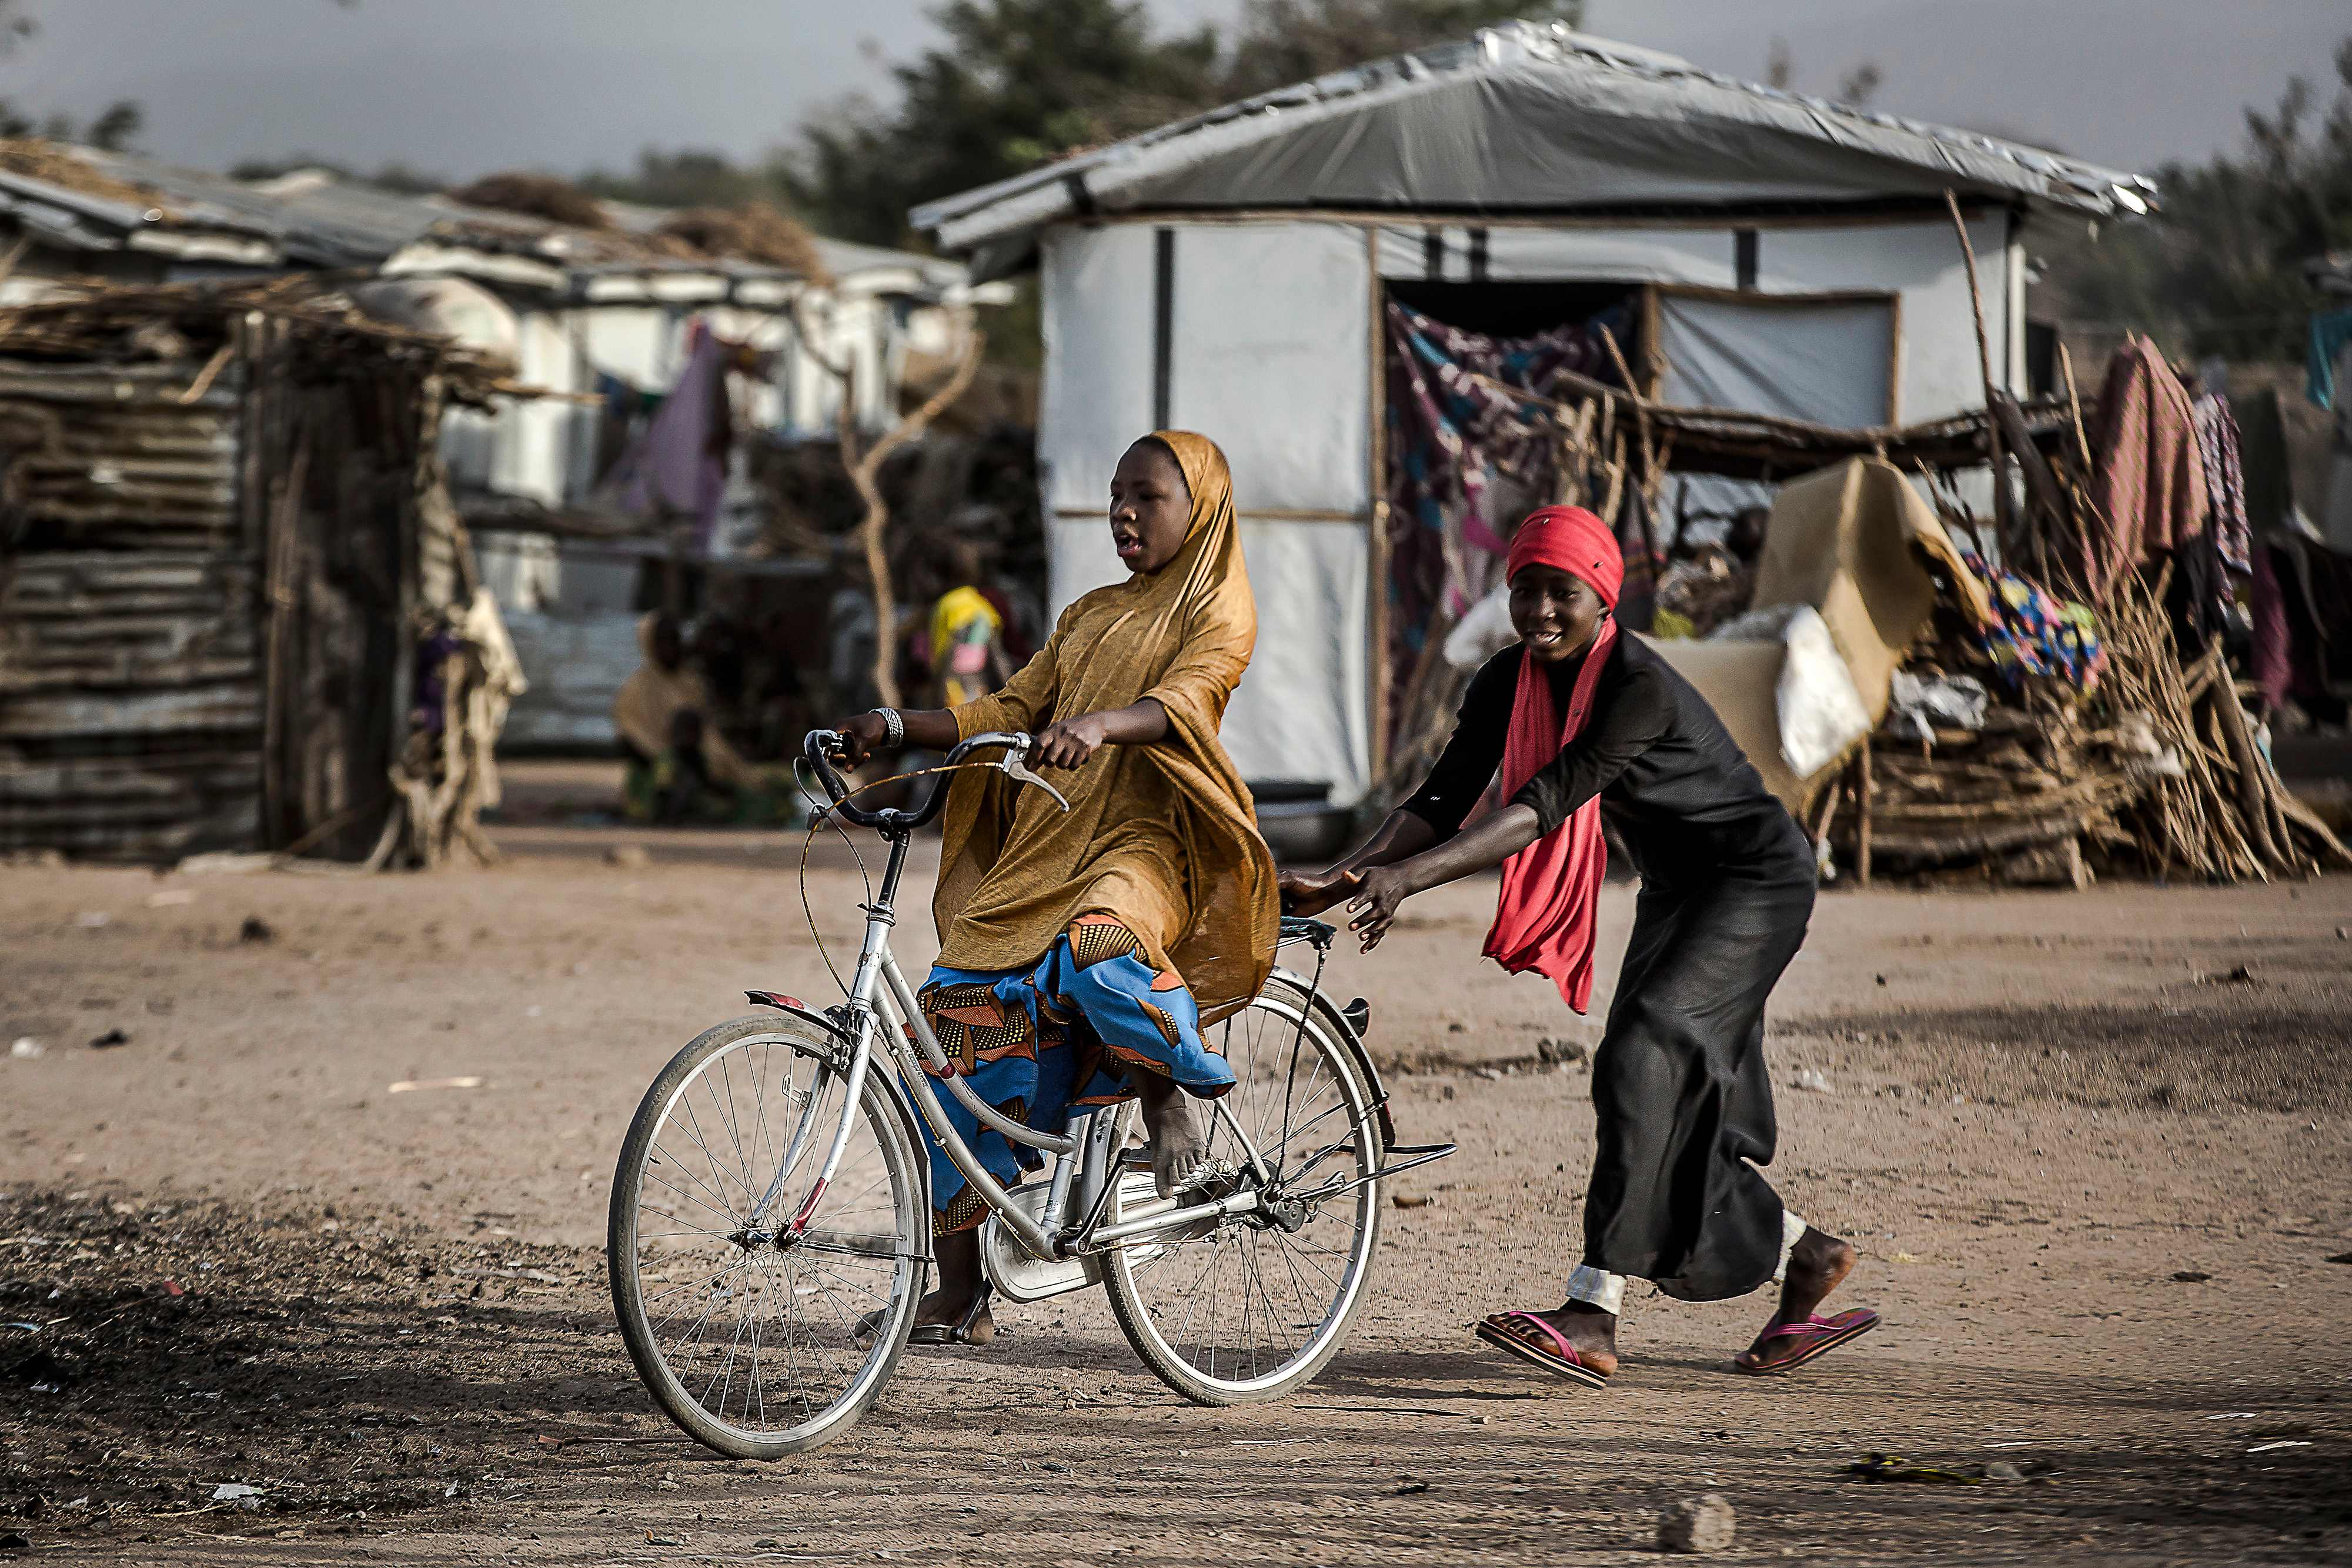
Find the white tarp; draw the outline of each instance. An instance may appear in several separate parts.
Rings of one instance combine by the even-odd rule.
[[[1198,431],[1219,443],[1232,465],[1236,507],[1243,515],[1270,510],[1334,512],[1369,520],[1369,382],[1372,337],[1369,256],[1360,231],[1330,224],[1187,225],[1172,235],[1172,350],[1169,417],[1173,427]],[[1261,594],[1260,616],[1282,612]],[[1150,374],[1148,335],[1139,368]]]
[[[1045,504],[1054,514],[1105,508],[1115,463],[1127,445],[1151,428],[1153,392],[1154,232],[1146,225],[1123,225],[1096,230],[1063,229],[1047,237],[1040,267],[1045,372],[1041,391],[1038,438]],[[1084,588],[1066,593],[1056,574],[1052,591],[1056,612]]]
[[[1546,226],[1515,224],[1475,225],[1440,224],[1425,225],[1386,225],[1376,232],[1378,265],[1382,277],[1430,281],[1649,281],[1728,287],[1738,281],[1737,243],[1731,227],[1659,226]]]
[[[1369,784],[1370,257],[1360,231],[1335,225],[1183,225],[1169,248],[1168,422],[1213,438],[1226,451],[1260,623],[1256,657],[1223,723],[1223,738],[1245,779],[1328,782],[1336,803],[1352,803]],[[1041,402],[1039,445],[1050,511],[1049,587],[1054,612],[1121,574],[1104,520],[1110,475],[1125,447],[1153,427],[1160,370],[1155,357],[1160,239],[1152,225],[1056,231],[1046,240],[1041,285],[1048,368]]]
[[[1246,780],[1327,781],[1334,804],[1353,804],[1369,786],[1369,555],[1364,530],[1348,525],[1255,520],[1243,515],[1239,528],[1258,610],[1259,632],[1255,653],[1223,721],[1221,739]],[[1064,518],[1052,525],[1048,553],[1055,613],[1089,590],[1120,580],[1124,570],[1111,549],[1107,521]]]
[[[1667,363],[1664,402],[1679,405],[1732,409],[1803,419],[1839,427],[1865,428],[1889,423],[1895,346],[1891,300],[1819,301],[1669,295],[1660,300],[1661,343]]]

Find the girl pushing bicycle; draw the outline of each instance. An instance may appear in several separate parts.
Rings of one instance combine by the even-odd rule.
[[[1700,695],[1646,644],[1620,633],[1613,616],[1623,564],[1610,528],[1583,508],[1551,507],[1522,521],[1507,557],[1510,616],[1521,640],[1482,667],[1466,691],[1456,732],[1423,786],[1356,852],[1323,873],[1286,874],[1283,890],[1301,915],[1347,900],[1367,951],[1380,942],[1408,896],[1501,865],[1501,898],[1485,952],[1512,972],[1542,972],[1580,1015],[1591,993],[1595,913],[1606,857],[1602,818],[1619,830],[1643,883],[1617,992],[1592,1068],[1598,1148],[1585,1204],[1583,1251],[1558,1310],[1497,1312],[1476,1328],[1481,1340],[1570,1381],[1602,1388],[1618,1368],[1617,1324],[1625,1279],[1644,1278],[1675,1299],[1715,1301],[1780,1285],[1777,1311],[1735,1364],[1748,1374],[1784,1374],[1875,1327],[1877,1314],[1858,1309],[1822,1318],[1815,1311],[1854,1267],[1854,1249],[1790,1213],[1758,1167],[1771,1160],[1777,1135],[1763,1045],[1765,1000],[1804,939],[1816,879],[1804,838]],[[1474,827],[1463,823],[1498,771],[1507,803]]]
[[[978,734],[1034,732],[1034,764],[1064,770],[1068,808],[994,771],[961,771],[950,789],[934,911],[942,949],[919,1001],[950,1064],[987,1103],[1041,1130],[1059,1131],[1072,1109],[1139,1097],[1160,1195],[1188,1193],[1215,1181],[1200,1102],[1225,1095],[1235,1079],[1204,1029],[1243,1009],[1268,980],[1279,923],[1275,865],[1255,826],[1251,797],[1218,740],[1219,720],[1254,652],[1256,613],[1236,532],[1227,462],[1213,442],[1190,432],[1162,431],[1136,441],[1118,463],[1109,495],[1111,539],[1130,577],[1071,604],[1041,652],[998,693],[947,710],[869,712],[839,724],[852,765],[898,744],[944,751]],[[994,1335],[977,1229],[988,1211],[927,1127],[938,1285],[917,1308],[916,1343],[983,1343]],[[947,1099],[947,1116],[991,1174],[1008,1186],[1037,1158]]]

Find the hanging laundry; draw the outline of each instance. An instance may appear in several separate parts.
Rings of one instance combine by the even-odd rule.
[[[2087,558],[2077,563],[2084,579],[2096,594],[2125,571],[2136,570],[2143,561],[2170,553],[2206,530],[2210,509],[2203,463],[2189,394],[2151,340],[2135,335],[2115,352],[2098,402],[2097,425],[2092,443],[2097,459],[2090,493],[2108,534],[2086,543]]]

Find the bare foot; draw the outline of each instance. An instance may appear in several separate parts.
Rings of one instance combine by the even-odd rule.
[[[1169,1197],[1207,1160],[1208,1123],[1191,1096],[1180,1091],[1171,1080],[1151,1073],[1135,1073],[1142,1117],[1149,1134],[1156,1188],[1160,1197]]]
[[[1615,1338],[1618,1316],[1587,1302],[1570,1301],[1555,1311],[1535,1314],[1567,1339],[1586,1368],[1603,1377],[1612,1376],[1619,1364]]]
[[[1853,1270],[1857,1256],[1849,1242],[1810,1227],[1792,1249],[1778,1308],[1757,1340],[1735,1362],[1744,1371],[1770,1372],[1792,1366],[1875,1324],[1876,1315],[1863,1312],[1842,1314],[1835,1322],[1852,1331],[1832,1335],[1810,1326],[1805,1333],[1790,1333],[1775,1332],[1796,1325],[1812,1325],[1819,1306]]]

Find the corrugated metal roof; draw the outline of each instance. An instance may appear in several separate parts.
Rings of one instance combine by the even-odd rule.
[[[509,212],[467,207],[437,195],[411,195],[343,179],[327,171],[304,171],[250,183],[123,154],[74,147],[61,150],[86,163],[109,184],[152,195],[145,204],[78,190],[67,183],[0,170],[0,209],[53,245],[93,252],[139,250],[262,268],[379,269],[413,250],[428,249],[431,269],[467,273],[469,255],[536,263],[530,267],[488,267],[499,281],[599,291],[617,276],[711,280],[716,286],[797,284],[797,275],[770,264],[730,258],[686,258],[651,255],[642,243],[669,214],[656,209],[607,202],[616,227],[604,233]],[[819,256],[836,281],[856,291],[940,298],[961,297],[969,289],[969,271],[954,261],[814,236]]]
[[[1931,195],[1946,189],[2105,215],[2147,211],[2156,188],[2145,178],[1966,131],[1855,109],[1705,71],[1677,57],[1601,40],[1555,24],[1517,22],[1481,31],[1468,40],[1373,63],[1244,100],[915,209],[911,220],[956,254],[1006,244],[1049,223],[1094,212],[1338,207],[1397,211],[1556,212],[1654,205],[1715,207]]]

